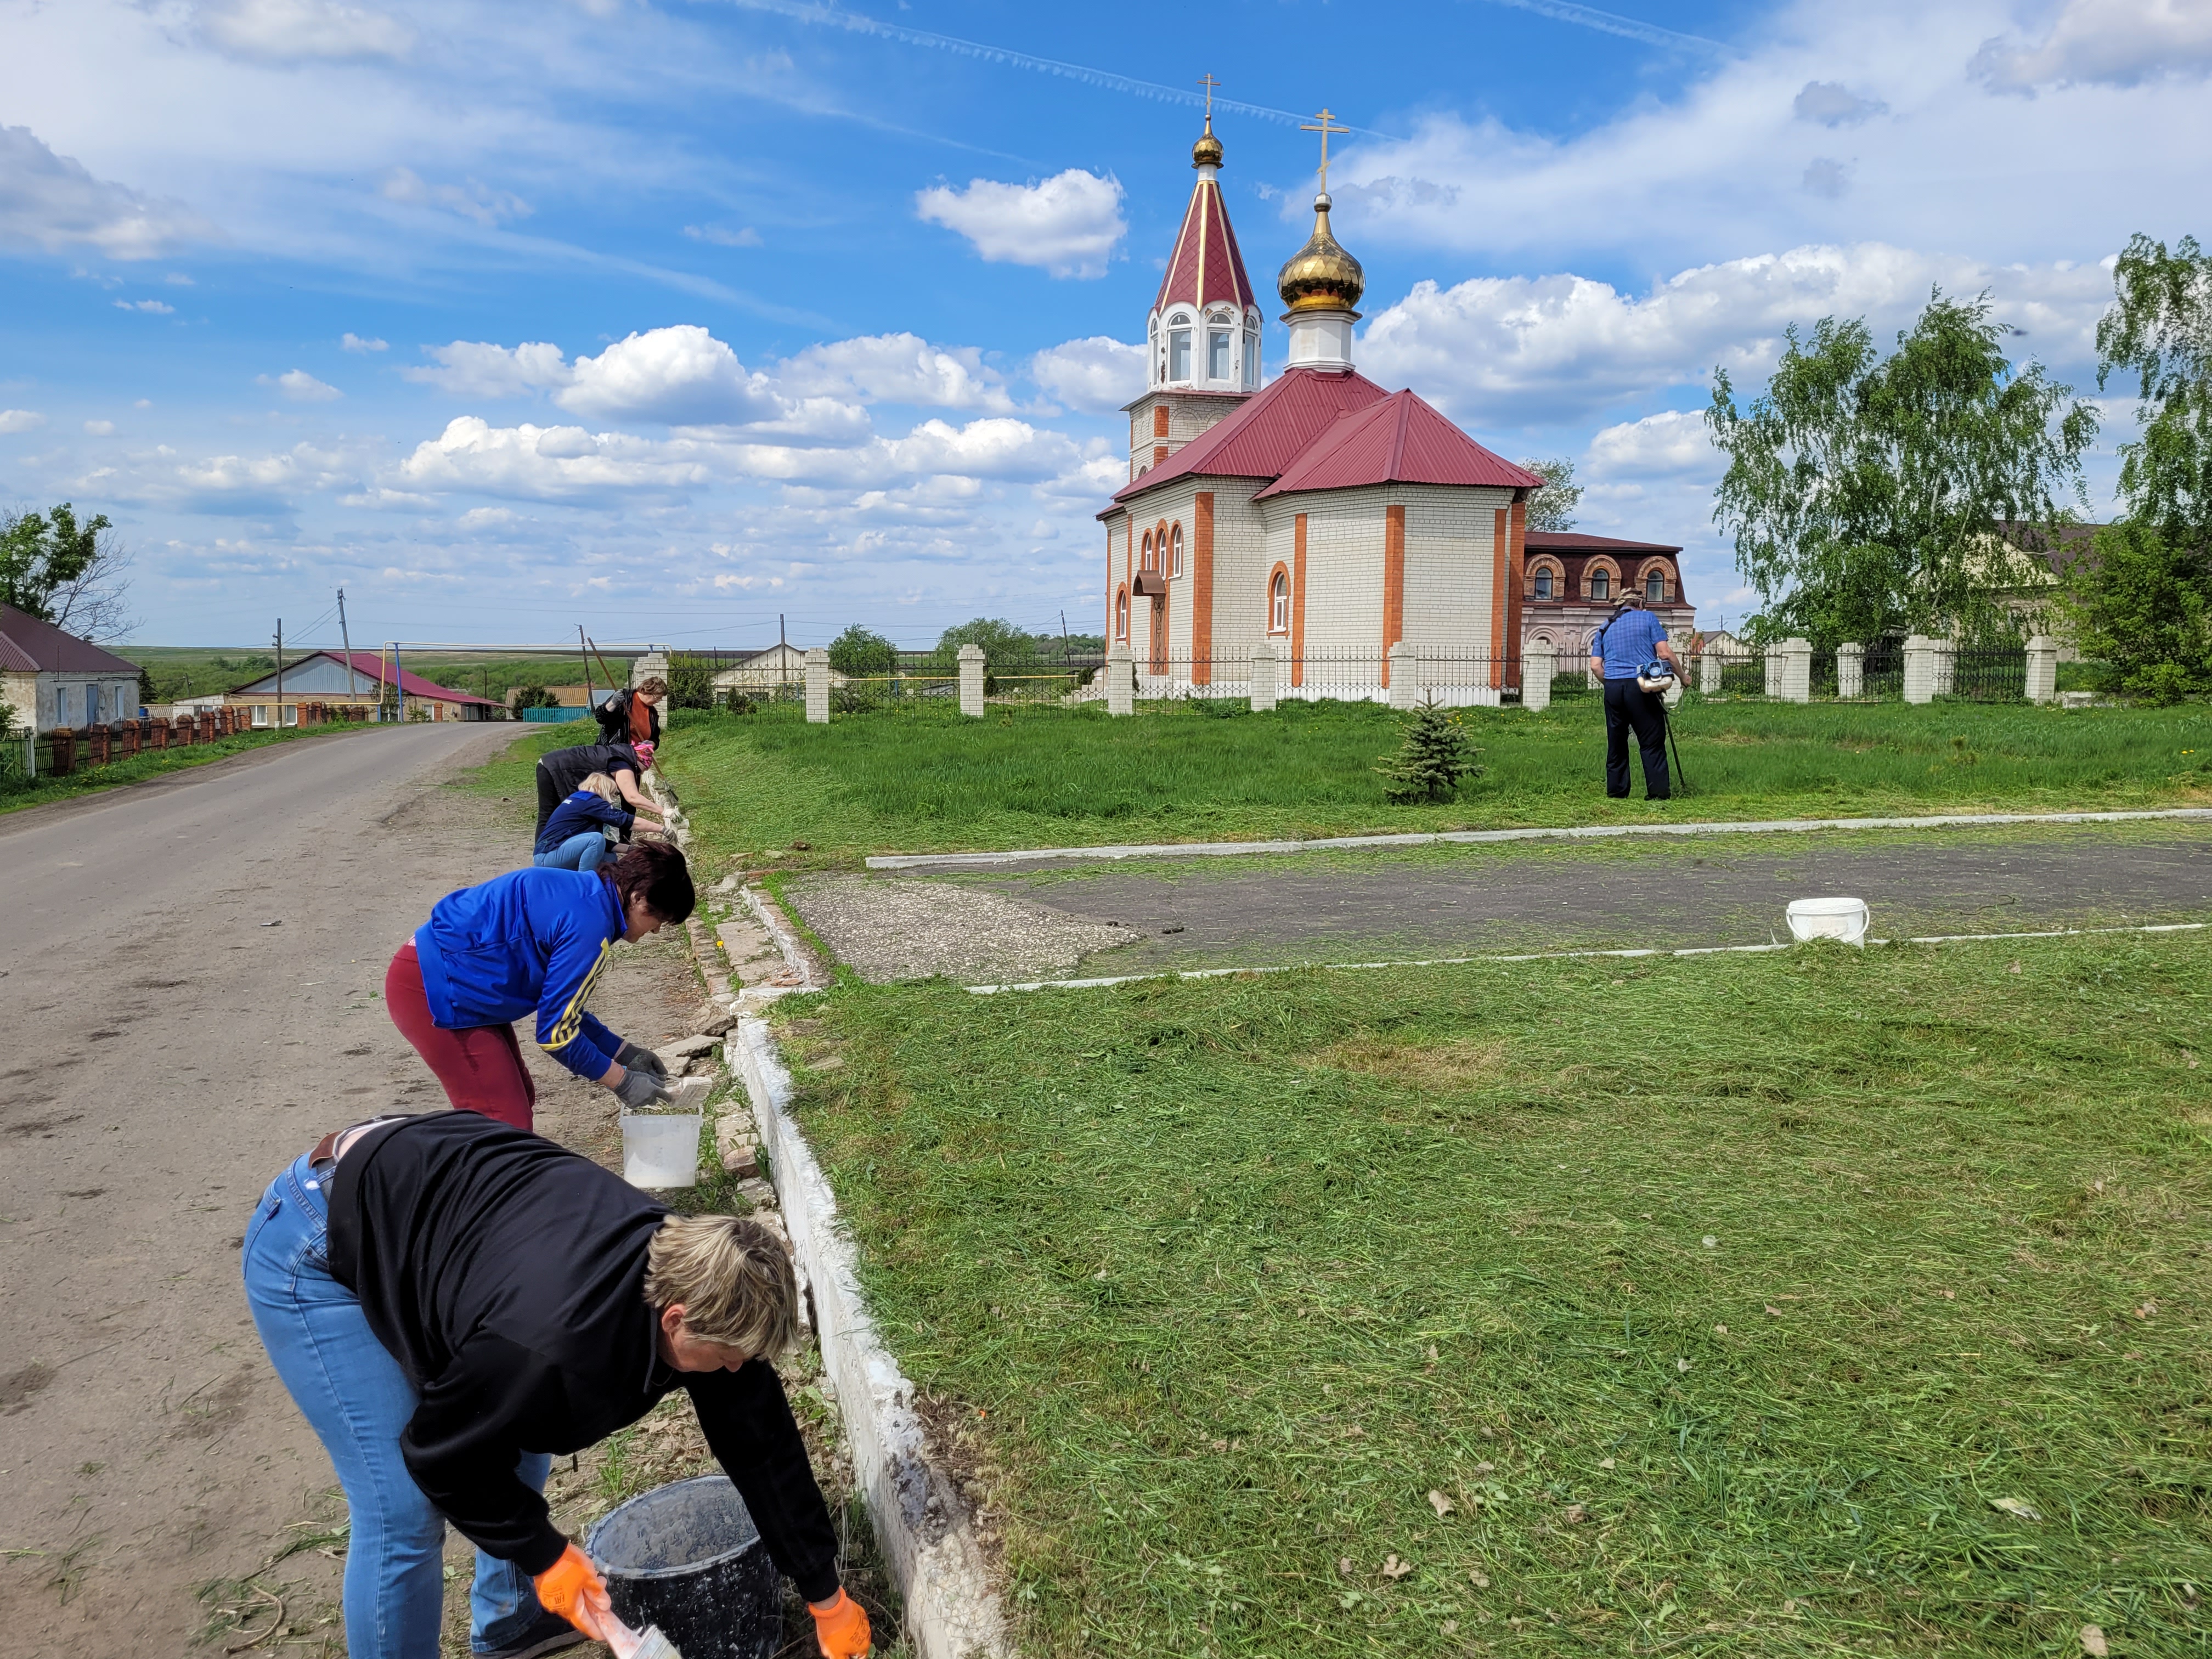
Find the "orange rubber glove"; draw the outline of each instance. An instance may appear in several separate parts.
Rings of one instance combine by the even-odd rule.
[[[572,1541],[552,1566],[532,1578],[537,1595],[542,1607],[561,1615],[586,1637],[604,1642],[611,1633],[615,1623],[606,1588],[587,1556]]]
[[[866,1659],[872,1652],[872,1636],[866,1612],[841,1587],[833,1601],[825,1607],[809,1606],[817,1626],[817,1638],[824,1659]]]

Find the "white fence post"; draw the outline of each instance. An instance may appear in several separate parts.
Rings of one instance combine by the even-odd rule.
[[[1389,647],[1388,653],[1390,678],[1389,704],[1394,709],[1409,711],[1419,707],[1420,702],[1416,653],[1410,643],[1402,640]]]
[[[817,647],[806,650],[804,667],[805,717],[807,723],[825,724],[830,720],[829,696],[830,664],[827,648]]]
[[[1925,704],[1931,702],[1936,694],[1936,661],[1937,641],[1924,635],[1914,635],[1906,638],[1903,649],[1903,701],[1909,704]]]
[[[1698,689],[1703,696],[1717,696],[1722,689],[1724,664],[1719,651],[1709,645],[1699,653]]]
[[[985,713],[984,690],[986,654],[982,647],[971,642],[962,646],[957,654],[960,713],[964,716],[981,717]]]
[[[1837,653],[1837,695],[1839,700],[1856,700],[1864,696],[1864,668],[1865,646],[1856,642],[1846,642],[1838,646]]]
[[[1552,684],[1556,670],[1556,656],[1551,641],[1540,640],[1524,647],[1522,678],[1522,703],[1525,709],[1540,712],[1547,709],[1551,701]]]
[[[1251,647],[1249,673],[1250,708],[1255,712],[1273,711],[1277,706],[1278,684],[1276,652],[1271,641],[1263,640]]]
[[[1803,703],[1810,702],[1810,672],[1812,649],[1809,641],[1801,636],[1793,636],[1782,641],[1778,651],[1782,665],[1781,686],[1776,694],[1770,677],[1770,692],[1785,701]]]
[[[1111,716],[1126,716],[1133,714],[1133,657],[1127,642],[1117,642],[1109,648],[1104,672],[1106,676],[1108,714]]]
[[[2027,648],[2026,697],[2033,703],[2046,703],[2057,701],[2056,672],[2057,659],[2057,641],[2051,636],[2039,635],[2028,639]]]

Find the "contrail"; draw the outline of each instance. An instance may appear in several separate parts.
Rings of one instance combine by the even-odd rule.
[[[881,38],[1058,76],[1104,89],[1167,102],[1201,107],[1206,100],[1198,93],[1107,71],[892,23],[805,0],[726,0],[740,9],[774,15],[800,22]],[[1215,96],[1213,108],[1294,126],[1313,118],[1307,115]],[[1526,4],[1533,9],[1550,9],[1555,0],[1500,0],[1504,3]],[[1606,26],[1614,33],[1644,26],[1617,20]],[[1390,135],[1354,126],[1350,132],[1387,139]],[[1654,28],[1650,33],[1671,40],[1694,39]],[[1585,7],[1559,4],[1560,12],[1586,13]],[[1588,13],[1590,17],[1606,17],[1606,13]]]
[[[1651,45],[1727,54],[1730,49],[1722,43],[1607,12],[1567,0],[1488,0],[1490,3],[1521,9],[1552,19]]]

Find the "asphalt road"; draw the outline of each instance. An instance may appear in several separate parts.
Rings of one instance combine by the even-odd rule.
[[[252,1204],[273,1173],[330,1128],[393,1106],[425,1110],[444,1098],[374,1000],[391,952],[443,892],[524,860],[527,832],[506,809],[439,781],[520,735],[513,725],[388,727],[283,745],[100,796],[0,817],[0,1654],[51,1659],[184,1653],[207,1615],[196,1594],[207,1582],[255,1571],[333,1482],[326,1461],[263,1357],[243,1304],[236,1250]]]

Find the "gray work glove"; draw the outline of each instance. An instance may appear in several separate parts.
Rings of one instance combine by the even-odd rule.
[[[615,1091],[625,1107],[635,1111],[673,1099],[661,1079],[641,1069],[626,1069],[622,1081],[615,1086]]]
[[[666,1066],[656,1053],[625,1040],[615,1058],[617,1062],[627,1070],[641,1070],[665,1081],[668,1075]]]

